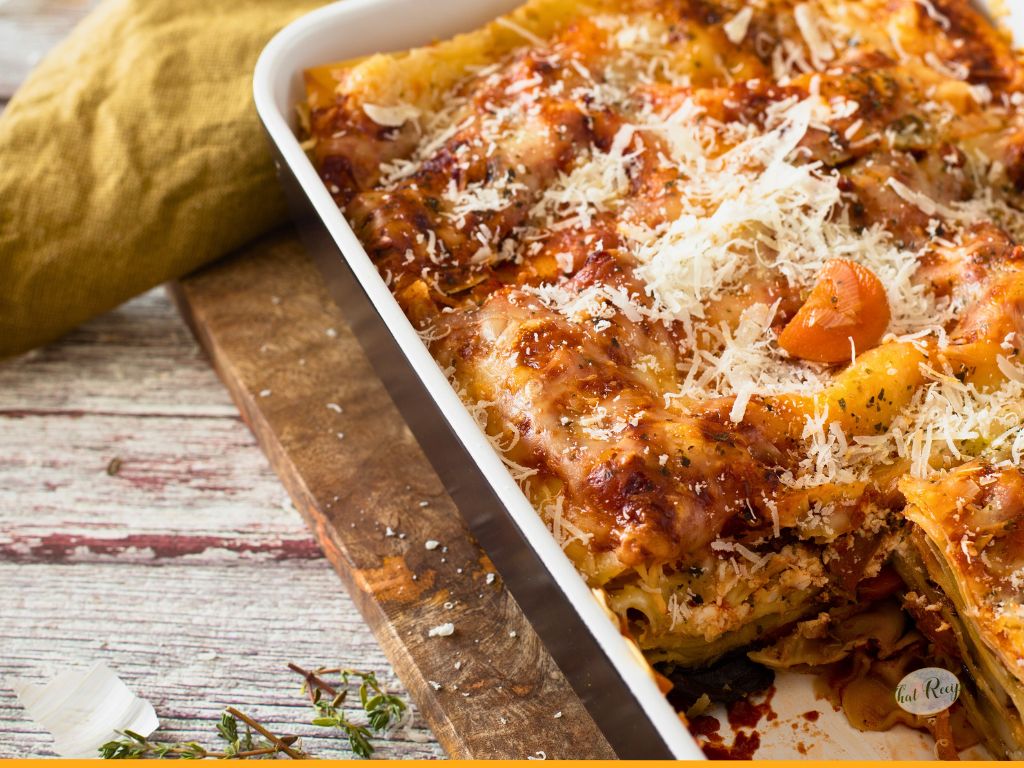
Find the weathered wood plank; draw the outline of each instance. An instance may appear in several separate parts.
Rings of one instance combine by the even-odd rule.
[[[4,0],[0,5],[0,102],[9,99],[28,73],[41,59],[49,49],[68,33],[75,24],[95,5],[98,0]]]
[[[54,413],[78,414],[85,413],[239,417],[227,393],[210,374],[208,363],[186,328],[176,316],[159,288],[70,332],[60,343],[37,349],[0,368],[0,414],[43,415]],[[131,324],[130,333],[124,332],[125,324]]]
[[[0,418],[5,435],[0,453],[0,511],[0,559],[23,562],[54,562],[187,557],[217,561],[226,552],[280,558],[321,556],[249,433],[237,419],[85,415],[76,416],[40,415]],[[120,463],[112,477],[111,462]]]
[[[0,366],[0,582],[13,595],[0,610],[0,681],[13,674],[40,681],[61,667],[101,660],[116,668],[139,692],[153,699],[170,738],[208,738],[222,705],[239,703],[280,726],[301,722],[307,715],[283,664],[290,660],[311,663],[342,661],[379,671],[401,693],[377,646],[211,369],[163,292],[158,289],[88,324],[53,346]],[[0,683],[0,757],[50,756],[50,739],[29,721],[5,684]],[[421,727],[387,745],[388,756],[430,757],[442,754],[428,731]],[[345,756],[333,739],[306,742],[317,754]],[[191,403],[202,416],[175,415]],[[122,460],[114,476],[106,472],[112,457]],[[172,612],[185,609],[187,618],[168,620]],[[183,402],[182,381],[190,392]]]
[[[614,754],[499,581],[490,579],[491,564],[472,540],[453,505],[370,367],[293,234],[287,232],[266,238],[239,257],[190,277],[179,285],[179,303],[274,466],[443,746],[452,757],[524,757],[543,750],[549,757],[610,757]],[[429,637],[429,629],[450,622],[456,627],[451,637]],[[430,539],[442,543],[435,549],[425,548]]]
[[[376,670],[392,691],[403,693],[373,638],[343,591],[196,344],[161,291],[152,292],[78,329],[62,341],[0,366],[0,582],[9,595],[0,611],[0,757],[52,756],[49,737],[29,721],[5,682],[12,674],[40,682],[61,668],[103,661],[116,668],[137,691],[154,701],[168,738],[209,740],[222,705],[238,704],[269,724],[287,731],[309,718],[295,681],[283,667],[287,661],[341,663]],[[0,0],[0,114],[25,75],[97,0]],[[421,723],[396,734],[378,753],[386,757],[439,757],[442,753],[429,731]],[[327,757],[349,757],[342,743],[309,726],[298,729],[312,753]],[[105,471],[114,457],[122,461],[114,476]]]
[[[374,670],[390,690],[402,691],[380,650],[323,559],[298,561],[238,560],[215,569],[184,559],[165,562],[162,567],[120,562],[57,566],[0,562],[0,580],[6,593],[0,631],[0,682],[17,676],[41,683],[59,669],[102,661],[115,669],[136,692],[152,701],[162,722],[161,734],[170,739],[192,739],[214,744],[213,724],[224,706],[235,705],[280,732],[300,733],[309,752],[322,757],[350,757],[343,739],[308,725],[311,710],[299,692],[299,679],[286,669],[287,662],[344,664]],[[50,754],[50,737],[27,720],[7,684],[0,684],[0,757],[36,757]],[[411,728],[398,730],[389,741],[380,742],[379,756],[432,758],[440,753],[424,723],[414,720]]]
[[[281,548],[308,553],[313,547],[307,530],[209,365],[161,289],[149,293],[71,333],[59,343],[0,366],[0,523],[0,556],[23,561],[76,562],[127,557],[141,559],[187,552],[198,558],[197,546],[252,554]],[[114,475],[107,473],[115,459],[119,465]]]

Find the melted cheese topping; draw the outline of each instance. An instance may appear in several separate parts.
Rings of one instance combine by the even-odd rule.
[[[1016,471],[1024,454],[1024,257],[1020,191],[1024,185],[1024,68],[1002,38],[965,0],[755,0],[598,0],[588,3],[536,0],[473,35],[404,54],[309,72],[310,130],[317,167],[398,300],[565,550],[652,660],[699,664],[855,595],[858,581],[875,575],[900,539],[908,488],[977,461],[994,472]],[[883,287],[890,319],[884,338],[835,365],[788,356],[777,341],[833,258],[868,268]]]

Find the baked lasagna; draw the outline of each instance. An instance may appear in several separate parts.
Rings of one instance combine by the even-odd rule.
[[[995,755],[1024,759],[1024,359],[1024,196],[1024,63],[1001,32],[966,0],[533,0],[479,31],[419,49],[310,69],[303,112],[307,146],[321,177],[406,314],[561,546],[655,668],[668,677],[740,652],[770,667],[833,671],[850,722],[867,729],[901,722],[933,730],[947,756],[980,737]],[[902,673],[930,664],[960,673],[964,691],[954,710],[926,721],[896,708],[892,693]]]

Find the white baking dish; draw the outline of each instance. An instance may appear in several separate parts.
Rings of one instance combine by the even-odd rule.
[[[520,0],[344,0],[300,18],[277,35],[262,53],[256,68],[254,86],[256,106],[274,147],[280,174],[305,240],[365,350],[473,531],[489,553],[522,608],[618,754],[623,757],[702,759],[701,751],[529,503],[414,331],[308,160],[295,135],[295,105],[304,98],[301,74],[305,68],[373,53],[405,49],[477,27],[520,4]],[[776,727],[761,730],[761,757],[921,759],[933,756],[928,737],[901,727],[883,734],[855,732],[831,707],[815,700],[809,676],[779,675],[775,699]],[[800,717],[809,710],[824,710],[815,725]],[[573,757],[571,744],[566,754],[549,757]]]
[[[377,52],[408,48],[478,27],[519,4],[517,0],[346,0],[306,15],[279,33],[265,49],[256,67],[254,83],[256,107],[278,155],[279,169],[306,240],[366,351],[463,514],[549,649],[619,754],[625,757],[702,758],[701,751],[531,506],[414,331],[303,152],[294,134],[294,106],[303,99],[301,73],[307,67]]]

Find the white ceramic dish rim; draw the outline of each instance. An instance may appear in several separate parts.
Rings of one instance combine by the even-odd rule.
[[[496,0],[487,3],[462,0],[436,0],[430,3],[412,0],[345,0],[314,11],[290,24],[273,38],[258,59],[254,77],[254,94],[257,111],[275,144],[347,261],[356,278],[389,327],[397,343],[447,419],[476,460],[477,465],[509,513],[636,698],[674,756],[679,759],[705,759],[698,746],[625,639],[621,636],[511,475],[416,333],[325,187],[294,134],[289,119],[296,102],[295,80],[305,66],[367,54],[373,50],[352,50],[345,31],[346,21],[371,12],[382,20],[401,9],[421,15],[428,9],[434,19],[462,3],[468,11],[465,25],[433,21],[433,28],[448,26],[448,30],[422,36],[418,43],[389,45],[391,51],[470,29],[520,3]],[[332,30],[338,41],[333,53],[308,61],[296,51]]]

